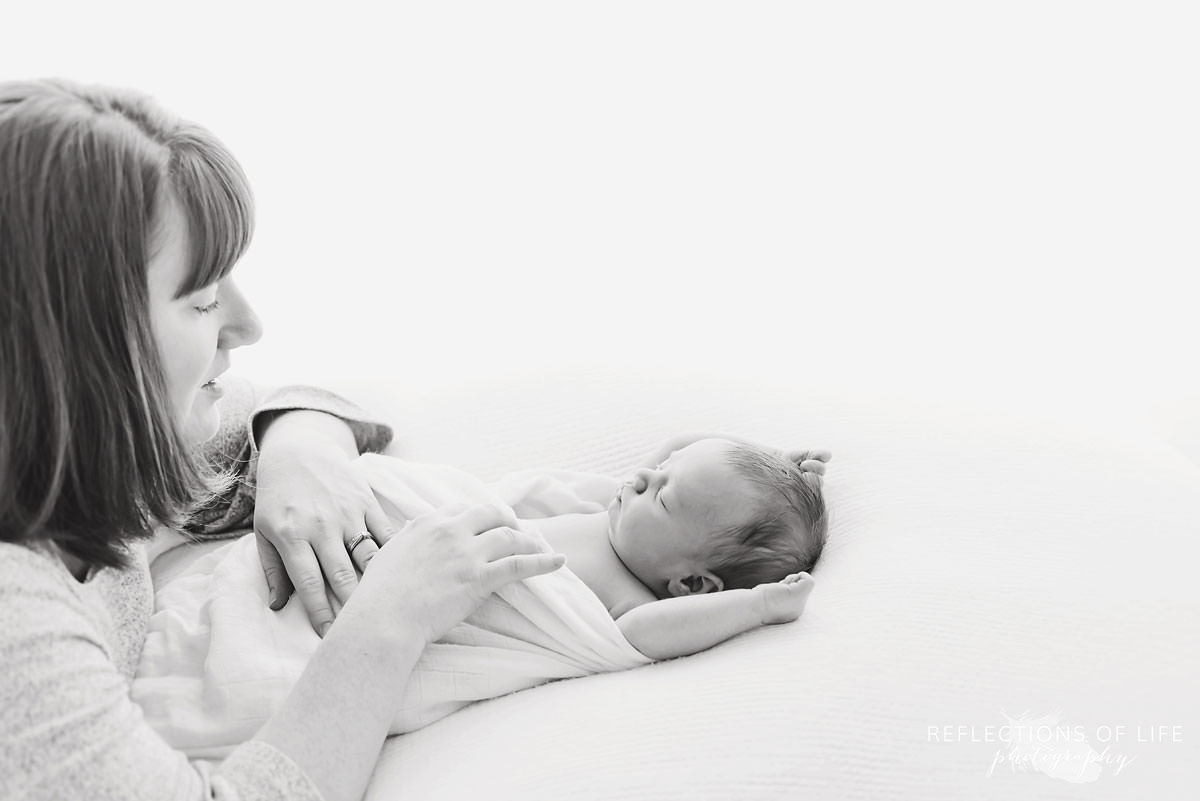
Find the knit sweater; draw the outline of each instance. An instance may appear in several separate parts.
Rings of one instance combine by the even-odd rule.
[[[171,748],[146,724],[140,709],[130,698],[130,687],[154,604],[145,543],[129,545],[129,568],[92,570],[81,583],[68,572],[52,545],[0,543],[0,799],[88,799],[92,801],[152,801],[210,799],[253,801],[272,799],[321,799],[315,785],[289,757],[263,741],[250,740],[221,763],[193,762]],[[253,420],[264,412],[303,408],[328,412],[344,419],[352,428],[360,451],[379,450],[392,438],[390,428],[370,420],[360,409],[335,395],[311,388],[290,387],[268,393],[236,379],[226,381],[226,395],[221,402],[221,430],[204,447],[206,457],[220,467],[236,466],[240,478],[233,493],[205,511],[192,535],[197,538],[245,535],[252,521],[255,456]]]

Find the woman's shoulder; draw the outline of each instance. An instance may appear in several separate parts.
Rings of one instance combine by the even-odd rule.
[[[29,545],[0,542],[0,643],[20,641],[37,632],[45,633],[50,630],[59,630],[76,635],[85,634],[90,639],[96,635],[95,623],[77,587],[81,586],[71,576],[51,546],[39,543]]]
[[[132,675],[153,603],[149,571],[141,543],[130,546],[128,567],[94,569],[82,583],[71,574],[51,543],[36,542],[31,544],[0,543],[0,663],[32,654],[36,643],[48,655],[67,641],[96,648],[125,674]]]
[[[0,597],[16,593],[43,592],[70,594],[70,589],[63,579],[69,577],[64,565],[54,552],[53,546],[43,542],[21,543],[0,542]]]

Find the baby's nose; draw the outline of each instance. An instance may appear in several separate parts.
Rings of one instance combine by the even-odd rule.
[[[635,473],[635,474],[631,483],[632,488],[634,492],[639,494],[645,491],[649,485],[648,477],[644,471],[640,470]]]

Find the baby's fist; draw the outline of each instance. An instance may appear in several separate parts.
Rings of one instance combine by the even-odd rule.
[[[803,612],[808,598],[814,586],[814,581],[808,573],[800,572],[788,576],[779,582],[758,585],[755,589],[761,596],[763,605],[763,624],[787,623],[796,620]]]
[[[826,471],[827,464],[832,458],[831,452],[824,449],[814,450],[790,450],[783,453],[784,458],[798,466],[802,472],[808,472],[823,476]]]

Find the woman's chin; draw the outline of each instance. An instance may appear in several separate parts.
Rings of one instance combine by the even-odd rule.
[[[193,407],[184,425],[184,437],[193,444],[200,444],[214,437],[219,430],[220,422],[219,412],[215,404],[209,403],[201,403]]]

